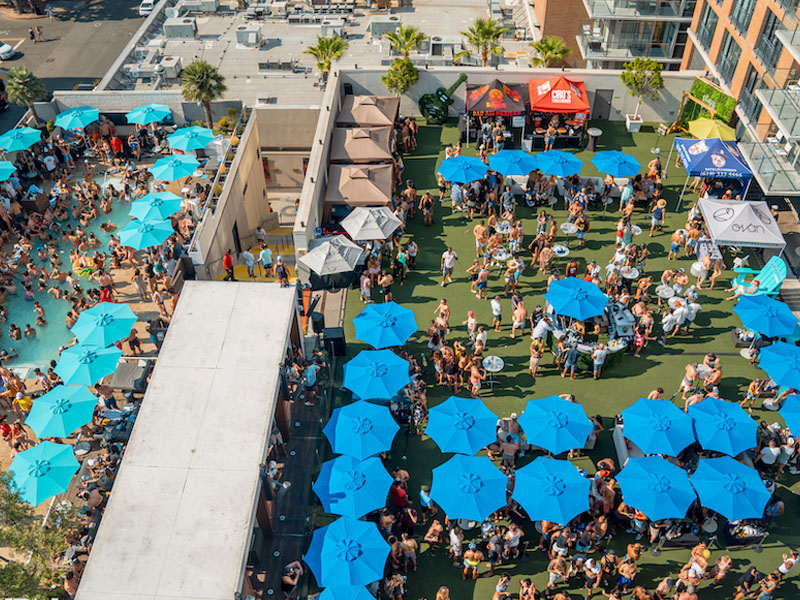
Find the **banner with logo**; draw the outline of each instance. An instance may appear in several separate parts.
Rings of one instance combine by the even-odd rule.
[[[531,110],[552,113],[588,113],[590,109],[584,81],[568,79],[563,76],[559,76],[544,80],[530,79],[528,85],[530,100]]]

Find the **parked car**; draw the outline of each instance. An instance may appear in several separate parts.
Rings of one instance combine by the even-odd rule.
[[[16,52],[14,48],[10,45],[0,40],[0,60],[7,60],[11,59],[15,56]]]
[[[139,16],[146,16],[150,15],[153,11],[158,0],[144,0],[139,4],[138,11]]]

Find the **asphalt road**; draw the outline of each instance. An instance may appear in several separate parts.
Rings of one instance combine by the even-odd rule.
[[[51,21],[46,17],[34,19],[10,19],[0,14],[0,39],[14,47],[18,51],[13,59],[0,62],[0,68],[6,69],[19,65],[27,67],[43,80],[48,90],[73,89],[81,83],[90,83],[102,77],[145,19],[137,15],[138,1],[134,0],[53,0],[51,3],[55,10],[55,20]],[[0,113],[0,132],[7,130],[17,122],[25,110],[12,103],[6,113]],[[35,42],[30,41],[28,30],[36,25],[40,27],[46,42]]]

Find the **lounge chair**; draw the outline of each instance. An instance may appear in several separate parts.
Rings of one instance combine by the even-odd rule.
[[[780,291],[781,286],[787,275],[787,266],[784,260],[778,256],[773,256],[760,271],[741,267],[733,269],[737,274],[732,283],[732,288],[739,285],[746,286],[750,285],[755,281],[759,282],[758,290],[753,295],[763,295],[776,296]],[[747,280],[747,275],[755,275],[751,281]]]

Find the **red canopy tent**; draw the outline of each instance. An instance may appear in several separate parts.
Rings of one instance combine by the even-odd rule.
[[[577,80],[572,80],[562,76],[541,80],[529,79],[529,93],[531,110],[549,113],[588,113],[591,109],[588,100],[584,82]]]

